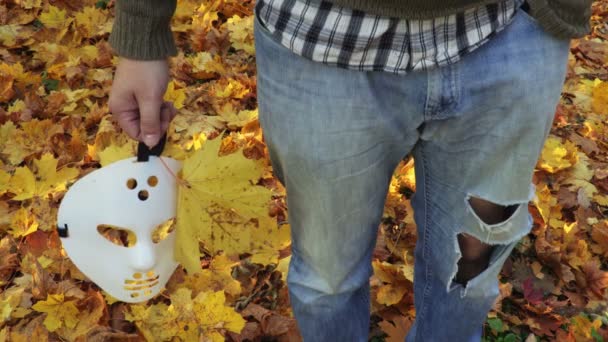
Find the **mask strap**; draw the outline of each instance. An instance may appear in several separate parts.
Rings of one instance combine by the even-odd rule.
[[[166,140],[166,132],[160,139],[158,144],[151,149],[142,142],[139,142],[138,146],[137,157],[137,162],[147,162],[150,156],[160,156],[164,148]]]
[[[64,227],[57,225],[57,230],[59,237],[66,238],[69,236],[68,231],[68,225],[66,224],[64,224]]]

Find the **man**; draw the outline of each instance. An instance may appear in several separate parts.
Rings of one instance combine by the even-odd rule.
[[[550,127],[563,82],[570,38],[583,36],[589,29],[590,0],[413,0],[257,0],[255,22],[259,114],[275,174],[286,187],[292,238],[292,257],[287,281],[292,308],[305,341],[366,341],[369,327],[369,278],[372,273],[371,256],[389,182],[395,166],[410,152],[414,155],[417,190],[412,200],[418,232],[414,283],[416,319],[406,341],[479,341],[486,316],[498,294],[498,272],[519,240],[532,229],[527,204],[534,192],[531,182],[533,169]],[[110,108],[127,134],[153,147],[174,113],[169,106],[163,106],[162,97],[169,77],[166,58],[176,53],[168,23],[176,6],[172,0],[118,0],[116,20],[110,41],[120,57],[110,98]]]

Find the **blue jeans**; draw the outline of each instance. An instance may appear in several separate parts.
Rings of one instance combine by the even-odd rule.
[[[517,242],[531,230],[531,218],[526,205],[535,192],[531,182],[534,167],[552,123],[553,116],[565,75],[569,42],[552,37],[528,14],[519,10],[511,24],[484,45],[455,64],[422,72],[399,75],[382,72],[361,72],[331,67],[300,57],[275,41],[258,19],[255,23],[259,116],[275,174],[286,187],[288,211],[292,237],[292,256],[287,279],[292,308],[304,341],[367,341],[369,331],[371,258],[391,176],[398,163],[411,152],[414,156],[417,189],[412,199],[418,236],[415,252],[414,288],[416,319],[405,341],[479,341],[487,314],[498,295],[498,273]],[[493,246],[488,267],[464,285],[453,280],[462,254],[456,237],[465,233]],[[478,216],[468,200],[473,197],[515,209],[500,223],[487,223]]]

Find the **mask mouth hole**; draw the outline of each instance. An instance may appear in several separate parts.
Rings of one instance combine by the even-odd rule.
[[[130,291],[149,290],[159,284],[159,276],[154,277],[156,278],[139,281],[129,280],[130,279],[125,280],[125,285],[122,287],[126,290]]]
[[[146,190],[140,190],[138,193],[138,198],[142,201],[144,201],[148,199],[149,195],[148,191]]]
[[[175,218],[172,218],[168,220],[155,227],[155,228],[152,233],[152,241],[156,244],[167,238],[169,234],[173,232],[175,228]]]
[[[158,275],[153,278],[146,279],[144,280],[137,280],[127,279],[124,281],[125,285],[125,288],[128,284],[128,286],[143,285],[154,283],[156,283],[159,279],[159,275]]]
[[[130,291],[135,291],[148,289],[152,288],[158,284],[159,283],[158,280],[154,282],[149,284],[143,285],[136,285],[124,286],[124,289]]]
[[[97,228],[98,233],[106,239],[116,245],[126,247],[133,247],[136,243],[137,239],[135,233],[129,229],[108,224],[99,224]]]

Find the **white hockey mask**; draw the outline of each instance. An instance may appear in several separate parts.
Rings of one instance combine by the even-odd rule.
[[[65,195],[58,210],[58,229],[64,249],[77,268],[109,294],[119,300],[132,303],[146,301],[161,291],[177,266],[173,257],[175,233],[171,231],[163,240],[153,239],[153,235],[159,226],[174,218],[176,214],[176,184],[174,176],[181,167],[179,162],[170,158],[162,157],[167,167],[161,161],[159,157],[151,156],[147,162],[137,162],[136,158],[124,159],[92,172],[74,183]],[[120,240],[107,238],[107,230],[128,231],[131,238],[131,246]]]

